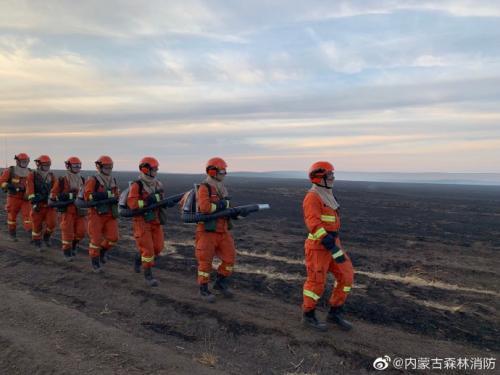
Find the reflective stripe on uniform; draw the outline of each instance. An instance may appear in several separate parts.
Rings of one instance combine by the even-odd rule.
[[[144,206],[144,201],[142,200],[138,200],[138,206],[139,208],[143,208]]]
[[[214,203],[211,203],[211,210],[210,212],[212,213],[216,211],[217,207],[218,206]]]
[[[93,244],[91,243],[90,242],[89,247],[95,249],[99,249],[102,247]]]
[[[62,244],[72,244],[72,241],[70,241],[62,240]]]
[[[31,194],[28,196],[28,200],[30,200],[35,197],[35,194]]]
[[[335,260],[336,259],[341,256],[345,254],[343,252],[341,249],[336,252],[332,254],[332,256]]]
[[[352,287],[350,286],[344,286],[343,291],[347,293],[350,292]]]
[[[155,257],[154,256],[150,257],[148,257],[142,256],[141,258],[142,262],[149,263],[149,262],[153,262]]]
[[[7,220],[7,224],[10,225],[16,224],[16,221],[13,221]]]
[[[210,275],[209,273],[201,271],[198,271],[198,276],[207,277],[211,276]]]
[[[308,235],[308,239],[313,240],[319,240],[323,235],[327,234],[327,231],[322,227],[321,227],[313,234],[314,233],[309,233]]]
[[[225,266],[225,269],[228,271],[233,271],[234,267],[235,266]]]
[[[330,215],[321,215],[321,221],[328,222],[336,222],[336,216]]]
[[[115,245],[116,243],[117,242],[109,241],[108,240],[108,244],[111,245]]]
[[[32,223],[31,220],[25,220],[24,223],[27,224],[31,224]]]
[[[303,293],[305,297],[306,296],[311,298],[315,301],[319,300],[321,298],[317,294],[309,290],[304,289]]]
[[[32,231],[32,236],[40,236],[41,234],[41,232],[36,232]]]

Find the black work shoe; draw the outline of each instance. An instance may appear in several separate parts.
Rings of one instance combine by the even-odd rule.
[[[213,289],[219,291],[224,297],[229,298],[231,298],[235,295],[229,290],[228,283],[228,279],[227,277],[220,274],[217,274],[217,276],[213,286]]]
[[[37,251],[40,252],[42,251],[42,243],[40,239],[35,239],[34,241],[33,239],[33,244]]]
[[[139,273],[141,272],[141,268],[142,264],[141,255],[138,253],[136,253],[134,259],[134,269],[135,273]]]
[[[102,265],[106,264],[106,263],[108,259],[107,254],[106,255],[107,250],[102,248],[100,250],[100,254],[99,259],[100,257],[100,262]]]
[[[51,247],[51,243],[50,239],[51,237],[51,233],[49,233],[45,232],[43,238],[44,244],[45,242],[46,247]]]
[[[146,281],[147,285],[148,285],[151,287],[157,287],[159,284],[157,280],[153,277],[151,267],[148,267],[144,269],[144,277]]]
[[[315,314],[315,310],[314,309],[303,313],[302,322],[304,326],[316,329],[317,330],[323,332],[327,330],[327,326],[325,323],[321,322],[317,319]]]
[[[92,257],[91,259],[91,263],[93,272],[97,273],[101,273],[102,272],[102,268],[101,266],[99,257]]]
[[[15,230],[13,231],[9,231],[9,237],[13,242],[17,242],[18,241],[16,232]]]
[[[208,283],[203,283],[205,284],[200,284],[200,288],[199,293],[202,299],[207,302],[210,303],[216,302],[215,301],[215,295],[214,295],[209,291],[208,287]]]
[[[71,256],[71,249],[66,249],[66,251],[65,249],[63,253],[64,255],[64,259],[69,262],[72,262],[73,260]]]
[[[73,240],[72,243],[71,254],[73,257],[76,256],[79,248],[79,240]]]
[[[336,324],[342,329],[346,331],[350,331],[353,327],[352,323],[351,323],[343,318],[343,306],[331,306],[331,307],[326,319],[327,321],[328,322]]]

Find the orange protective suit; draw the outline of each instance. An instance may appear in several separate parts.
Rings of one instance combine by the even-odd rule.
[[[347,254],[342,248],[340,238],[336,237],[336,245],[341,249],[338,253],[334,254],[322,245],[321,239],[330,232],[338,232],[340,228],[340,216],[338,211],[326,206],[316,192],[309,191],[306,195],[303,204],[304,217],[305,223],[309,231],[309,235],[305,242],[305,257],[307,273],[307,277],[303,291],[303,311],[307,312],[314,309],[323,292],[324,292],[328,272],[330,272],[335,276],[336,284],[329,302],[331,306],[339,306],[343,305],[352,287],[354,276],[354,270],[350,259]],[[346,260],[341,263],[337,263],[333,258],[343,254]]]
[[[29,200],[31,200],[37,196],[43,196],[42,200],[33,204],[31,212],[32,228],[32,240],[38,240],[42,239],[42,236],[49,237],[55,230],[57,219],[57,215],[55,209],[48,206],[48,200],[50,192],[54,185],[56,180],[54,176],[51,172],[48,173],[46,178],[36,171],[31,171],[27,178],[27,195]]]
[[[145,269],[154,266],[155,262],[155,257],[160,254],[164,247],[164,237],[163,228],[160,222],[159,215],[159,209],[155,208],[150,214],[135,216],[133,219],[133,232],[137,247],[141,255],[142,267]],[[133,210],[143,208],[150,195],[143,186],[141,181],[136,181],[131,184],[127,202],[127,206]],[[158,182],[155,192],[158,196],[157,201],[163,199],[163,190]]]
[[[96,257],[100,255],[101,248],[106,251],[110,250],[116,243],[119,237],[118,222],[116,217],[117,211],[113,215],[113,210],[112,205],[107,204],[102,207],[93,207],[89,209],[88,225],[89,243],[89,253],[90,257]],[[87,201],[92,201],[97,193],[105,193],[110,198],[114,197],[118,199],[120,194],[116,182],[113,177],[113,184],[107,188],[97,175],[87,179],[84,191],[84,199]],[[102,209],[101,213],[98,212]]]
[[[20,211],[23,222],[23,226],[26,231],[30,231],[32,226],[30,215],[31,209],[31,205],[26,196],[27,182],[27,177],[16,176],[14,166],[3,170],[2,174],[0,177],[0,187],[6,190],[9,182],[19,191],[15,192],[9,191],[6,203],[7,219],[8,230],[15,233],[17,225],[17,217]]]
[[[222,262],[218,268],[217,272],[223,276],[230,276],[233,272],[236,255],[235,247],[233,238],[229,231],[229,220],[227,217],[217,218],[212,228],[209,228],[210,224],[201,222],[197,224],[195,239],[195,254],[198,264],[198,284],[205,284],[209,282],[210,274],[212,270],[212,264],[214,256],[217,256]],[[197,208],[199,212],[206,214],[212,213],[216,211],[217,202],[222,199],[217,193],[216,187],[211,185],[209,187],[204,183],[199,186],[197,197]]]
[[[73,241],[80,241],[85,237],[86,231],[86,217],[74,204],[70,204],[65,208],[60,210],[61,214],[60,229],[61,227],[62,247],[63,251],[72,249]],[[77,197],[78,191],[70,188],[70,183],[66,175],[56,180],[51,192],[51,200],[59,200],[59,194],[64,193],[70,194],[71,198]]]

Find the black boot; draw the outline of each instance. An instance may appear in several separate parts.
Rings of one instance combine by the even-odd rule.
[[[315,309],[311,310],[303,313],[303,316],[302,321],[303,325],[310,327],[323,332],[327,330],[327,327],[325,323],[319,321],[316,317],[315,313]]]
[[[214,295],[209,291],[208,287],[208,283],[203,283],[205,284],[200,284],[200,288],[199,292],[202,299],[207,302],[211,303],[215,302],[215,295]]]
[[[97,273],[101,273],[102,272],[102,268],[101,266],[99,257],[98,256],[96,257],[92,257],[91,259],[91,263],[93,272]]]
[[[337,324],[340,328],[346,331],[352,330],[353,324],[343,318],[343,305],[340,306],[331,306],[331,307],[326,320],[331,323]]]
[[[141,255],[138,253],[136,253],[134,259],[134,270],[136,273],[140,273],[141,272],[141,268],[142,264]]]
[[[72,241],[71,256],[76,256],[79,248],[79,240],[74,240]]]
[[[9,230],[9,237],[13,242],[17,242],[18,241],[17,237],[16,230]]]
[[[44,244],[45,242],[46,247],[50,247],[51,245],[51,240],[50,242],[51,234],[50,232],[45,232],[43,238]]]
[[[231,298],[235,295],[229,290],[228,283],[228,278],[218,273],[215,281],[213,287],[213,289],[221,292],[223,296],[227,298]]]
[[[144,277],[146,281],[146,282],[150,287],[154,287],[158,286],[158,281],[153,277],[151,267],[148,267],[144,269]]]
[[[64,259],[69,262],[72,262],[73,260],[71,254],[71,249],[65,249],[63,253],[64,255]]]
[[[102,265],[106,264],[107,260],[108,259],[106,254],[107,250],[102,248],[100,250],[100,254],[99,259],[100,257],[100,262]]]
[[[40,252],[42,251],[42,241],[39,239],[35,239],[34,241],[33,239],[33,244],[37,251]]]

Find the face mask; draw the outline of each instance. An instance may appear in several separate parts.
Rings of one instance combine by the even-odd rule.
[[[102,166],[101,171],[104,175],[110,175],[112,171],[112,167],[103,167]]]
[[[50,169],[50,165],[41,165],[40,167],[40,171],[41,170],[45,172],[48,172]]]
[[[28,166],[29,162],[30,161],[23,160],[22,161],[18,161],[18,166],[22,168],[26,168]]]

